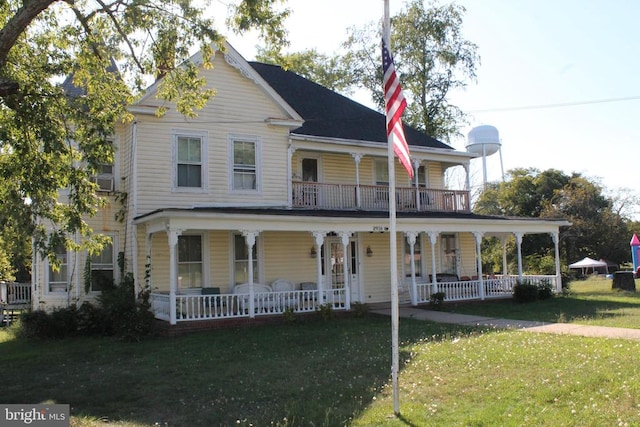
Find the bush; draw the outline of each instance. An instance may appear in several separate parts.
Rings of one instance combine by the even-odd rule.
[[[19,335],[26,338],[45,339],[57,339],[79,334],[86,335],[112,336],[127,341],[138,341],[153,332],[154,319],[149,300],[149,291],[142,291],[136,299],[134,292],[134,284],[133,277],[129,274],[124,277],[120,286],[106,286],[98,298],[98,306],[88,303],[83,303],[79,309],[74,305],[64,308],[57,308],[50,313],[40,310],[24,313],[21,317]]]
[[[437,292],[430,295],[430,305],[436,310],[441,310],[446,294],[443,292]]]
[[[552,298],[554,294],[553,287],[549,281],[544,281],[537,285],[527,281],[519,282],[514,286],[513,292],[514,291],[513,295],[516,302],[530,302],[538,300],[544,300]]]
[[[328,303],[326,303],[316,307],[316,312],[319,318],[320,318],[325,321],[327,321],[333,317],[333,309],[332,304]]]
[[[513,296],[516,302],[523,303],[530,302],[534,301],[538,299],[538,287],[534,284],[526,281],[524,282],[519,282],[514,286],[513,291]]]
[[[75,304],[65,308],[57,308],[50,313],[43,310],[28,311],[22,314],[20,318],[20,328],[17,334],[21,337],[32,339],[60,339],[77,334],[78,318],[77,310]]]
[[[365,303],[357,302],[353,302],[351,305],[351,309],[356,317],[361,318],[365,316],[368,313],[369,309],[368,305]]]
[[[538,297],[540,300],[544,300],[552,298],[554,294],[553,288],[550,282],[548,281],[542,281],[538,286]]]

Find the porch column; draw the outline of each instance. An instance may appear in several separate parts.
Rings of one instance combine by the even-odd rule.
[[[349,270],[350,260],[348,254],[348,247],[350,239],[352,232],[340,232],[341,241],[343,246],[343,271],[344,277],[345,303],[345,309],[350,311],[350,299]]]
[[[361,207],[360,180],[359,177],[359,164],[364,154],[360,153],[351,153],[352,156],[354,160],[356,169],[356,207],[359,208]]]
[[[414,306],[418,304],[417,293],[417,289],[414,259],[416,238],[418,233],[414,232],[405,232],[406,238],[410,248],[411,272],[411,301]]]
[[[556,271],[556,292],[561,294],[562,290],[562,281],[560,264],[559,243],[559,232],[555,232],[551,234],[554,244],[555,263]]]
[[[411,159],[414,161],[412,161],[415,173],[414,174],[414,184],[415,196],[416,208],[419,212],[420,210],[421,205],[420,201],[419,180],[418,174],[417,172],[420,166],[421,161],[418,159]]]
[[[478,272],[479,286],[479,295],[481,300],[485,300],[485,293],[483,275],[482,267],[481,246],[482,240],[484,233],[480,232],[473,232],[474,238],[475,238],[476,248],[477,268]]]
[[[253,255],[253,248],[256,242],[256,238],[259,233],[258,231],[249,231],[243,230],[242,234],[245,238],[245,240],[248,252],[248,278],[250,286],[249,305],[249,317],[254,319],[255,315],[254,285]]]
[[[318,298],[319,304],[324,304],[325,299],[324,294],[322,279],[322,257],[321,252],[325,237],[327,232],[317,231],[312,232],[314,239],[316,254],[317,280],[317,284]]]
[[[178,280],[177,255],[176,248],[178,241],[178,239],[182,232],[182,230],[172,229],[167,230],[168,237],[170,264],[169,278],[170,282],[169,296],[170,324],[175,325],[177,316],[176,311],[176,296],[178,285]]]
[[[516,240],[517,247],[517,251],[518,273],[519,279],[521,282],[523,277],[522,256],[522,252],[521,248],[523,237],[523,233],[519,232],[515,233],[514,233]]]
[[[503,279],[504,277],[505,279],[508,274],[507,250],[508,237],[509,236],[502,236],[501,238],[502,250],[502,265],[503,263],[502,271]]]
[[[432,272],[431,276],[432,280],[432,293],[436,293],[437,291],[436,265],[435,246],[437,241],[438,233],[430,231],[426,234],[430,237],[429,238],[431,246],[431,254]]]

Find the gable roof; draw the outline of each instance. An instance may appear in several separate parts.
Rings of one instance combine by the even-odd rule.
[[[296,74],[290,71],[286,71],[279,66],[255,62],[248,62],[258,73],[305,121],[302,126],[292,130],[292,134],[342,139],[387,143],[385,116],[378,112]],[[404,124],[405,136],[409,145],[453,150],[452,147],[409,126]]]

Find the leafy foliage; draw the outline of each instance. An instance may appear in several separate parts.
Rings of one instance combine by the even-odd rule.
[[[603,188],[596,180],[585,177],[578,173],[569,175],[554,169],[543,171],[533,168],[519,168],[509,171],[506,182],[489,184],[479,198],[474,207],[474,212],[482,214],[542,218],[563,218],[572,223],[571,227],[560,229],[560,241],[561,257],[565,265],[587,256],[621,262],[628,260],[630,256],[628,244],[631,234],[631,220],[614,209],[614,200],[606,196]],[[522,247],[529,273],[555,274],[555,267],[552,262],[553,257],[551,237],[546,235],[524,235]],[[488,261],[497,270],[501,270],[501,249],[497,240],[486,240],[483,247],[489,255]],[[511,240],[507,245],[510,263],[515,264],[515,243]]]
[[[476,79],[476,66],[479,62],[476,45],[463,39],[461,31],[465,8],[457,4],[440,5],[432,2],[428,8],[422,0],[407,1],[405,9],[391,19],[392,50],[408,105],[404,118],[407,123],[434,137],[448,140],[458,133],[458,129],[465,121],[465,116],[459,108],[448,102],[447,98],[452,90],[466,87],[467,82]],[[382,87],[382,72],[380,64],[380,47],[381,31],[379,23],[372,23],[360,29],[352,28],[344,47],[348,52],[342,61],[350,65],[355,82],[369,90],[376,105],[382,110],[384,106]]]
[[[101,164],[112,163],[115,149],[109,138],[119,124],[132,119],[126,108],[154,78],[158,78],[158,95],[168,103],[175,103],[177,110],[186,116],[194,116],[215,93],[194,67],[185,63],[195,46],[201,49],[203,67],[210,67],[214,43],[219,45],[222,38],[215,28],[213,19],[206,17],[205,4],[191,0],[117,0],[110,2],[59,2],[52,0],[8,0],[0,3],[0,181],[0,225],[9,224],[23,236],[33,236],[36,249],[56,265],[53,249],[60,243],[75,251],[100,246],[86,222],[104,203],[91,178]],[[281,27],[288,12],[274,7],[281,0],[240,0],[235,8],[230,21],[239,32],[257,28],[273,43],[285,43],[286,32]],[[81,237],[80,244],[68,237],[75,234]],[[64,197],[59,200],[61,188]]]
[[[144,291],[135,299],[133,277],[128,273],[119,286],[113,285],[102,290],[97,306],[86,302],[79,307],[72,305],[62,308],[57,308],[49,313],[43,310],[38,310],[25,313],[21,316],[19,335],[26,338],[37,339],[60,339],[72,336],[82,335],[91,336],[112,336],[125,341],[139,341],[153,332],[154,318],[150,305],[148,291]]]

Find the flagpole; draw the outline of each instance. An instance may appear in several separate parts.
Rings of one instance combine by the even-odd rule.
[[[391,312],[392,334],[392,371],[393,409],[395,415],[400,415],[399,404],[399,388],[398,383],[399,361],[399,314],[397,260],[396,211],[396,200],[394,153],[392,140],[393,136],[389,134],[387,143],[388,149],[387,155],[389,179],[389,226],[390,246]],[[390,21],[389,0],[384,0],[384,10],[383,35],[388,44],[387,48],[391,50],[390,31]]]

